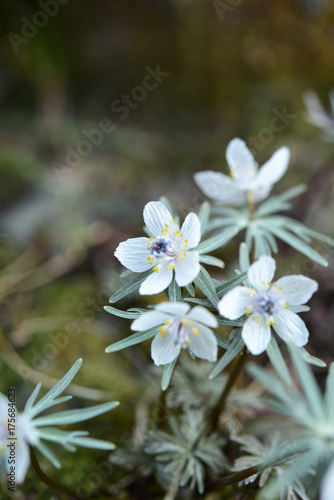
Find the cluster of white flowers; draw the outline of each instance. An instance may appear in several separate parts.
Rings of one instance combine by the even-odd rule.
[[[248,316],[242,329],[242,338],[249,351],[256,356],[266,350],[271,338],[271,325],[284,342],[292,342],[301,347],[307,343],[309,334],[304,322],[289,307],[303,304],[309,300],[318,287],[315,281],[303,276],[287,276],[272,284],[276,263],[272,257],[264,255],[249,267],[248,274],[249,287],[238,286],[225,295],[220,301],[217,308],[220,315],[230,320]],[[201,223],[195,212],[188,214],[180,230],[173,216],[162,202],[149,202],[144,209],[144,221],[150,237],[128,239],[117,247],[115,255],[122,264],[131,271],[139,273],[152,269],[152,273],[141,284],[139,292],[145,295],[157,294],[168,288],[175,275],[175,283],[182,288],[193,283],[200,271],[199,254],[196,249],[201,239]],[[190,310],[189,305],[183,302],[171,303],[163,302],[152,311],[144,313],[132,323],[131,330],[142,331],[161,325],[160,332],[152,342],[152,357],[156,365],[170,364],[177,357],[182,349],[188,348],[195,356],[211,361],[217,360],[217,338],[210,328],[218,328],[217,318],[203,307],[198,306]],[[195,180],[200,189],[210,198],[220,204],[241,205],[246,203],[250,194],[253,202],[261,201],[268,196],[273,186],[284,174],[288,166],[290,154],[288,147],[282,147],[259,169],[250,151],[241,139],[235,138],[228,144],[226,156],[231,172],[231,178],[219,172],[208,171],[195,174]]]

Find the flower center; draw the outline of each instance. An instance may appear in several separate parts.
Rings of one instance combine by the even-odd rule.
[[[186,348],[189,343],[189,335],[192,334],[199,336],[200,333],[196,326],[193,322],[188,320],[184,318],[177,318],[173,320],[169,320],[162,326],[160,331],[163,336],[170,335],[171,339],[174,343],[182,348]]]
[[[151,254],[156,258],[160,259],[169,260],[175,257],[178,253],[178,249],[176,248],[176,244],[171,239],[160,238],[153,241],[150,246]]]
[[[271,316],[276,313],[278,312],[278,301],[275,297],[268,295],[264,296],[262,296],[258,297],[257,310],[259,314],[264,315]]]

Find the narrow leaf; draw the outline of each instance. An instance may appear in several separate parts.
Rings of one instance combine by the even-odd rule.
[[[199,257],[200,262],[223,269],[225,266],[225,262],[220,259],[212,256],[204,255],[200,255],[200,259]]]
[[[98,405],[92,407],[66,411],[56,413],[34,419],[34,425],[39,427],[43,426],[64,425],[76,423],[84,421],[109,411],[113,409],[119,405],[119,402],[111,402]]]
[[[210,301],[214,307],[216,307],[218,303],[218,298],[215,287],[212,280],[211,276],[209,274],[203,266],[200,266],[200,271],[197,277],[194,281],[195,285],[203,292]]]
[[[122,340],[108,346],[105,350],[105,352],[109,353],[118,351],[130,346],[135,345],[151,338],[155,336],[160,330],[160,326],[156,326],[147,330],[138,332]]]
[[[152,269],[150,269],[146,271],[137,275],[134,279],[125,285],[119,290],[112,295],[109,300],[110,303],[114,303],[140,288],[140,286],[147,277],[152,273]]]
[[[240,353],[244,346],[243,340],[241,336],[241,332],[239,332],[232,343],[224,354],[210,374],[209,379],[211,380],[224,370],[233,359]]]
[[[169,299],[171,302],[182,301],[182,297],[181,288],[178,286],[174,277],[171,282],[168,288],[168,295]]]
[[[204,234],[207,230],[210,214],[211,207],[209,202],[205,201],[201,206],[199,210],[198,215],[201,225],[201,233]]]
[[[287,243],[291,246],[305,255],[315,262],[323,266],[328,267],[328,261],[322,257],[318,252],[295,236],[284,229],[273,226],[268,226],[268,230],[270,230],[273,234]]]
[[[219,298],[220,298],[229,291],[234,288],[241,283],[246,279],[247,279],[247,271],[245,271],[234,278],[226,282],[219,286],[216,290],[216,292]]]
[[[169,385],[173,372],[175,365],[177,361],[178,357],[176,357],[172,362],[164,366],[164,369],[161,383],[161,387],[162,391],[168,390],[167,389]]]
[[[287,366],[274,336],[272,334],[271,340],[266,351],[269,358],[272,364],[275,369],[277,374],[286,384],[291,385],[292,381]]]
[[[53,401],[70,383],[80,368],[82,364],[82,359],[78,359],[64,377],[49,391],[45,395],[35,406],[31,408],[29,412],[29,416],[32,417],[36,415],[42,411],[49,406],[49,403]]]
[[[111,314],[122,318],[129,319],[135,319],[139,317],[141,313],[135,312],[123,311],[115,308],[111,306],[104,306],[104,310]]]
[[[237,234],[238,234],[241,228],[233,226],[229,227],[199,244],[199,245],[195,250],[201,254],[205,254],[222,247],[229,241]]]

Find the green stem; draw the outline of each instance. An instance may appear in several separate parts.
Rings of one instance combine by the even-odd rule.
[[[73,500],[80,500],[76,493],[72,489],[61,483],[48,477],[41,469],[35,453],[32,447],[30,445],[30,457],[32,466],[36,473],[43,483],[44,483],[48,486],[53,489],[61,492],[65,494]]]
[[[229,375],[228,381],[214,410],[212,414],[211,425],[211,430],[213,431],[217,429],[219,422],[219,418],[221,413],[224,408],[227,398],[230,392],[238,378],[247,358],[247,349],[245,346],[239,355],[239,356],[236,362]]]
[[[248,190],[247,193],[247,197],[249,209],[249,220],[253,220],[254,217],[255,207],[253,195],[251,190]]]

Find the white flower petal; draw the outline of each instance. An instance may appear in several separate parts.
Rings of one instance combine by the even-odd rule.
[[[318,283],[310,278],[300,275],[289,275],[281,278],[274,284],[273,289],[277,298],[284,301],[288,302],[292,305],[299,305],[304,304],[308,301],[318,288]]]
[[[18,484],[22,484],[24,481],[27,472],[30,465],[30,458],[29,447],[27,443],[24,439],[18,439],[16,443],[15,456],[16,454],[16,460],[15,479]]]
[[[155,310],[157,311],[166,313],[168,315],[178,316],[181,317],[185,315],[186,315],[190,308],[190,305],[186,303],[182,302],[164,302],[155,306]]]
[[[200,190],[209,198],[221,203],[236,205],[242,205],[246,200],[246,196],[243,190],[239,188],[235,181],[222,173],[208,170],[210,171],[197,172],[194,176],[195,181]]]
[[[169,315],[161,312],[151,311],[144,313],[139,317],[132,322],[131,326],[131,330],[136,331],[143,331],[159,325],[162,324],[169,319]]]
[[[238,286],[222,297],[218,304],[219,314],[231,320],[234,320],[239,318],[247,313],[251,312],[250,307],[251,309],[256,306],[257,301],[252,290],[247,287]]]
[[[193,333],[189,333],[189,345],[194,355],[198,357],[212,362],[217,360],[217,355],[218,349],[216,337],[210,329],[198,323],[195,323],[199,331],[199,335],[198,336]]]
[[[166,230],[166,224],[171,227],[175,227],[172,216],[169,211],[162,202],[149,202],[144,208],[143,215],[145,224],[152,236],[156,238],[161,236],[162,231]]]
[[[247,147],[244,141],[238,138],[234,138],[236,139],[231,140],[227,147],[226,154],[226,158],[229,165],[231,171],[236,179],[243,179],[248,178],[253,176],[254,172],[254,168],[256,164],[254,158],[252,154]]]
[[[270,328],[267,324],[266,318],[264,316],[253,314],[248,319],[243,327],[242,332],[242,337],[249,351],[254,355],[258,355],[265,351],[267,348],[271,338],[271,333]]]
[[[327,470],[322,480],[322,482],[320,490],[320,500],[334,500],[334,460],[333,460]]]
[[[309,333],[307,328],[303,320],[295,313],[286,309],[282,309],[272,317],[276,323],[273,326],[278,335],[287,343],[292,342],[298,346],[304,346],[307,342],[309,337]]]
[[[135,238],[129,239],[119,244],[114,254],[121,263],[124,266],[134,272],[143,272],[151,267],[149,262],[147,259],[151,254],[148,245],[149,239],[145,237]]]
[[[280,179],[285,173],[288,167],[290,156],[290,151],[288,147],[282,147],[275,152],[272,156],[261,168],[257,173],[254,179],[254,189],[259,189],[267,187],[270,187]]]
[[[201,225],[200,221],[198,217],[195,213],[190,213],[186,217],[181,229],[181,234],[183,235],[181,241],[183,243],[186,241],[189,249],[196,247],[199,243],[201,239]]]
[[[213,314],[203,307],[201,306],[196,306],[187,314],[187,318],[188,318],[193,321],[195,321],[210,327],[217,328],[218,326],[218,322],[216,318]]]
[[[190,251],[183,256],[182,260],[178,257],[175,258],[175,278],[177,283],[180,287],[185,286],[189,284],[196,278],[200,271],[199,256],[198,252],[194,251]]]
[[[266,255],[263,255],[255,262],[251,265],[248,271],[248,278],[251,284],[256,290],[260,294],[264,290],[268,289],[268,284],[271,283],[275,273],[276,268],[276,264],[275,260],[271,257]]]
[[[151,355],[154,362],[156,366],[163,365],[167,364],[173,361],[179,354],[181,349],[180,345],[176,345],[171,339],[169,335],[164,336],[160,333],[155,336],[152,342],[151,347]]]
[[[150,295],[157,294],[161,292],[167,288],[172,281],[173,273],[172,269],[166,264],[160,267],[159,272],[155,271],[141,284],[139,291],[140,295]]]

